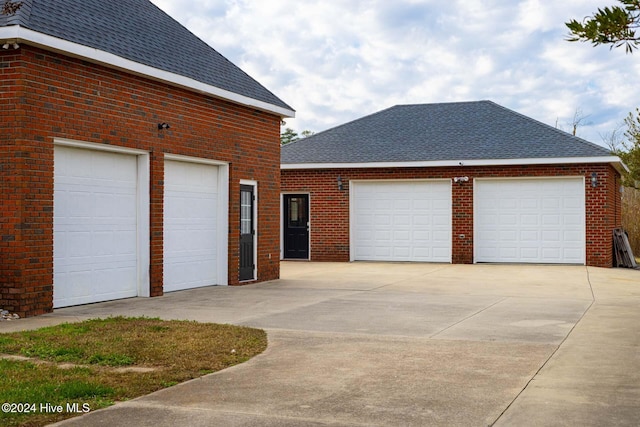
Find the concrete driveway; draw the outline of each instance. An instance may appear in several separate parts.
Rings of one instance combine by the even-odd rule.
[[[171,293],[161,298],[139,298],[61,309],[51,315],[0,324],[0,329],[34,327],[40,324],[113,315],[142,315],[256,326],[268,330],[269,349],[247,363],[59,424],[62,425],[213,426],[387,425],[422,426],[636,425],[640,424],[640,271],[570,266],[447,265],[391,263],[324,263],[286,262],[282,264],[282,280],[241,287],[216,287]]]

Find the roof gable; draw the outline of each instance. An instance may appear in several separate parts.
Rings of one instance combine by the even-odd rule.
[[[407,105],[398,105],[286,145],[282,147],[282,164],[312,164],[435,162],[473,160],[489,160],[575,158],[612,156],[607,149],[549,126],[489,101]]]
[[[0,17],[0,26],[18,25],[33,31],[111,54],[133,62],[191,79],[293,113],[288,105],[148,0],[119,0],[114,2],[102,0],[23,0],[23,5],[14,16]]]

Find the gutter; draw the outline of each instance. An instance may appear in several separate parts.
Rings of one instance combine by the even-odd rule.
[[[547,158],[500,159],[465,159],[434,161],[378,162],[340,163],[325,162],[294,163],[281,163],[281,170],[316,169],[337,169],[360,168],[399,168],[422,167],[450,167],[473,166],[499,166],[557,164],[600,163],[606,163],[611,164],[618,172],[629,171],[628,167],[616,156],[603,156],[601,157],[569,157]]]

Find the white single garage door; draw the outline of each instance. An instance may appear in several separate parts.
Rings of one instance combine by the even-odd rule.
[[[585,194],[583,178],[534,179],[476,180],[474,197],[475,213],[475,262],[558,263],[585,264]]]
[[[397,261],[451,262],[451,182],[447,181],[388,181],[352,182],[351,219],[351,247],[353,260]]]
[[[54,152],[54,308],[137,296],[137,156],[84,149],[56,146]]]
[[[164,225],[164,291],[167,292],[219,284],[218,277],[218,229],[217,231],[219,198],[218,191],[218,179],[219,167],[214,165],[168,160],[165,162]]]

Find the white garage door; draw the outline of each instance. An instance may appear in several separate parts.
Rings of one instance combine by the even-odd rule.
[[[477,262],[554,263],[568,263],[585,264],[585,197],[584,182],[582,178],[548,179],[477,180],[475,184],[475,254]]]
[[[65,147],[54,147],[54,308],[137,296],[137,156]]]
[[[352,260],[447,262],[451,262],[451,182],[447,181],[402,181],[352,182],[352,212],[351,216],[352,244]]]
[[[218,241],[217,218],[219,198],[218,191],[218,166],[212,165],[166,160],[165,165],[164,226],[164,291],[167,292],[219,284],[218,279]]]

